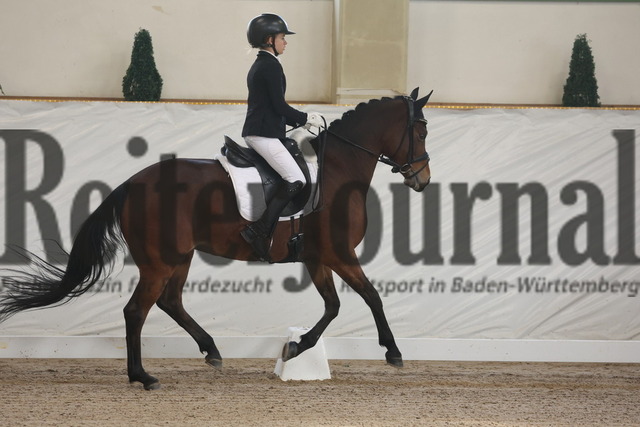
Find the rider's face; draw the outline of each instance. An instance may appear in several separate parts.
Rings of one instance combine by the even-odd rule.
[[[275,34],[273,43],[274,45],[274,50],[279,54],[283,54],[287,44],[287,42],[285,39],[285,35],[284,33],[280,33],[276,35]]]

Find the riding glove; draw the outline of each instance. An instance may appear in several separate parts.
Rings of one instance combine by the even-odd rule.
[[[307,121],[305,125],[304,124],[305,129],[309,129],[311,127],[315,127],[319,128],[324,126],[325,124],[324,120],[321,114],[317,113],[308,113],[307,117]]]

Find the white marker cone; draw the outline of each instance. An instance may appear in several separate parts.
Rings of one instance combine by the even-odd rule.
[[[284,381],[295,380],[325,380],[331,378],[330,370],[322,337],[321,337],[313,348],[307,350],[298,356],[285,362],[280,357],[277,361],[274,372],[279,377]],[[307,332],[310,328],[292,327],[288,327],[288,342],[291,341],[299,342],[301,336]]]

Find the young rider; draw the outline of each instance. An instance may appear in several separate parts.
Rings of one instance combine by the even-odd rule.
[[[296,33],[290,31],[285,21],[276,14],[263,14],[252,19],[248,25],[247,38],[252,47],[259,49],[256,59],[247,75],[248,95],[248,107],[242,133],[246,143],[265,159],[276,172],[283,178],[284,182],[268,205],[265,212],[257,221],[250,224],[241,231],[242,237],[251,244],[255,252],[262,260],[270,261],[269,252],[273,230],[282,211],[293,197],[301,191],[306,184],[304,175],[289,152],[282,143],[286,135],[285,125],[295,126],[318,127],[325,125],[322,116],[317,113],[305,113],[290,106],[285,100],[286,81],[282,66],[278,58],[284,51],[287,44],[284,36]]]

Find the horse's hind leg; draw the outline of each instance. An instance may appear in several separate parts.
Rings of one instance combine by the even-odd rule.
[[[384,313],[382,301],[377,291],[365,275],[359,264],[342,264],[334,269],[339,276],[353,289],[362,297],[371,310],[377,327],[379,338],[379,344],[387,348],[386,357],[387,364],[402,368],[403,364],[402,356],[395,342],[395,340]],[[354,254],[353,259],[356,259]]]
[[[338,314],[340,306],[340,302],[335,287],[331,269],[323,265],[320,265],[314,262],[307,261],[305,264],[311,276],[312,280],[323,299],[325,304],[325,310],[323,316],[314,327],[302,336],[299,343],[291,341],[286,344],[283,350],[282,359],[286,361],[315,346],[320,337],[330,323]]]
[[[205,362],[215,367],[220,367],[222,364],[222,359],[213,339],[184,309],[182,299],[183,290],[193,254],[192,252],[188,259],[182,264],[178,266],[169,280],[162,294],[156,304],[191,335],[198,345],[201,352],[206,353]]]
[[[126,328],[127,360],[128,374],[130,382],[141,382],[146,390],[156,389],[160,387],[158,379],[148,374],[144,369],[142,364],[141,349],[141,331],[149,311],[163,292],[167,278],[172,274],[172,270],[167,267],[163,269],[156,269],[146,268],[140,270],[140,279],[131,298],[124,308],[124,313]]]

